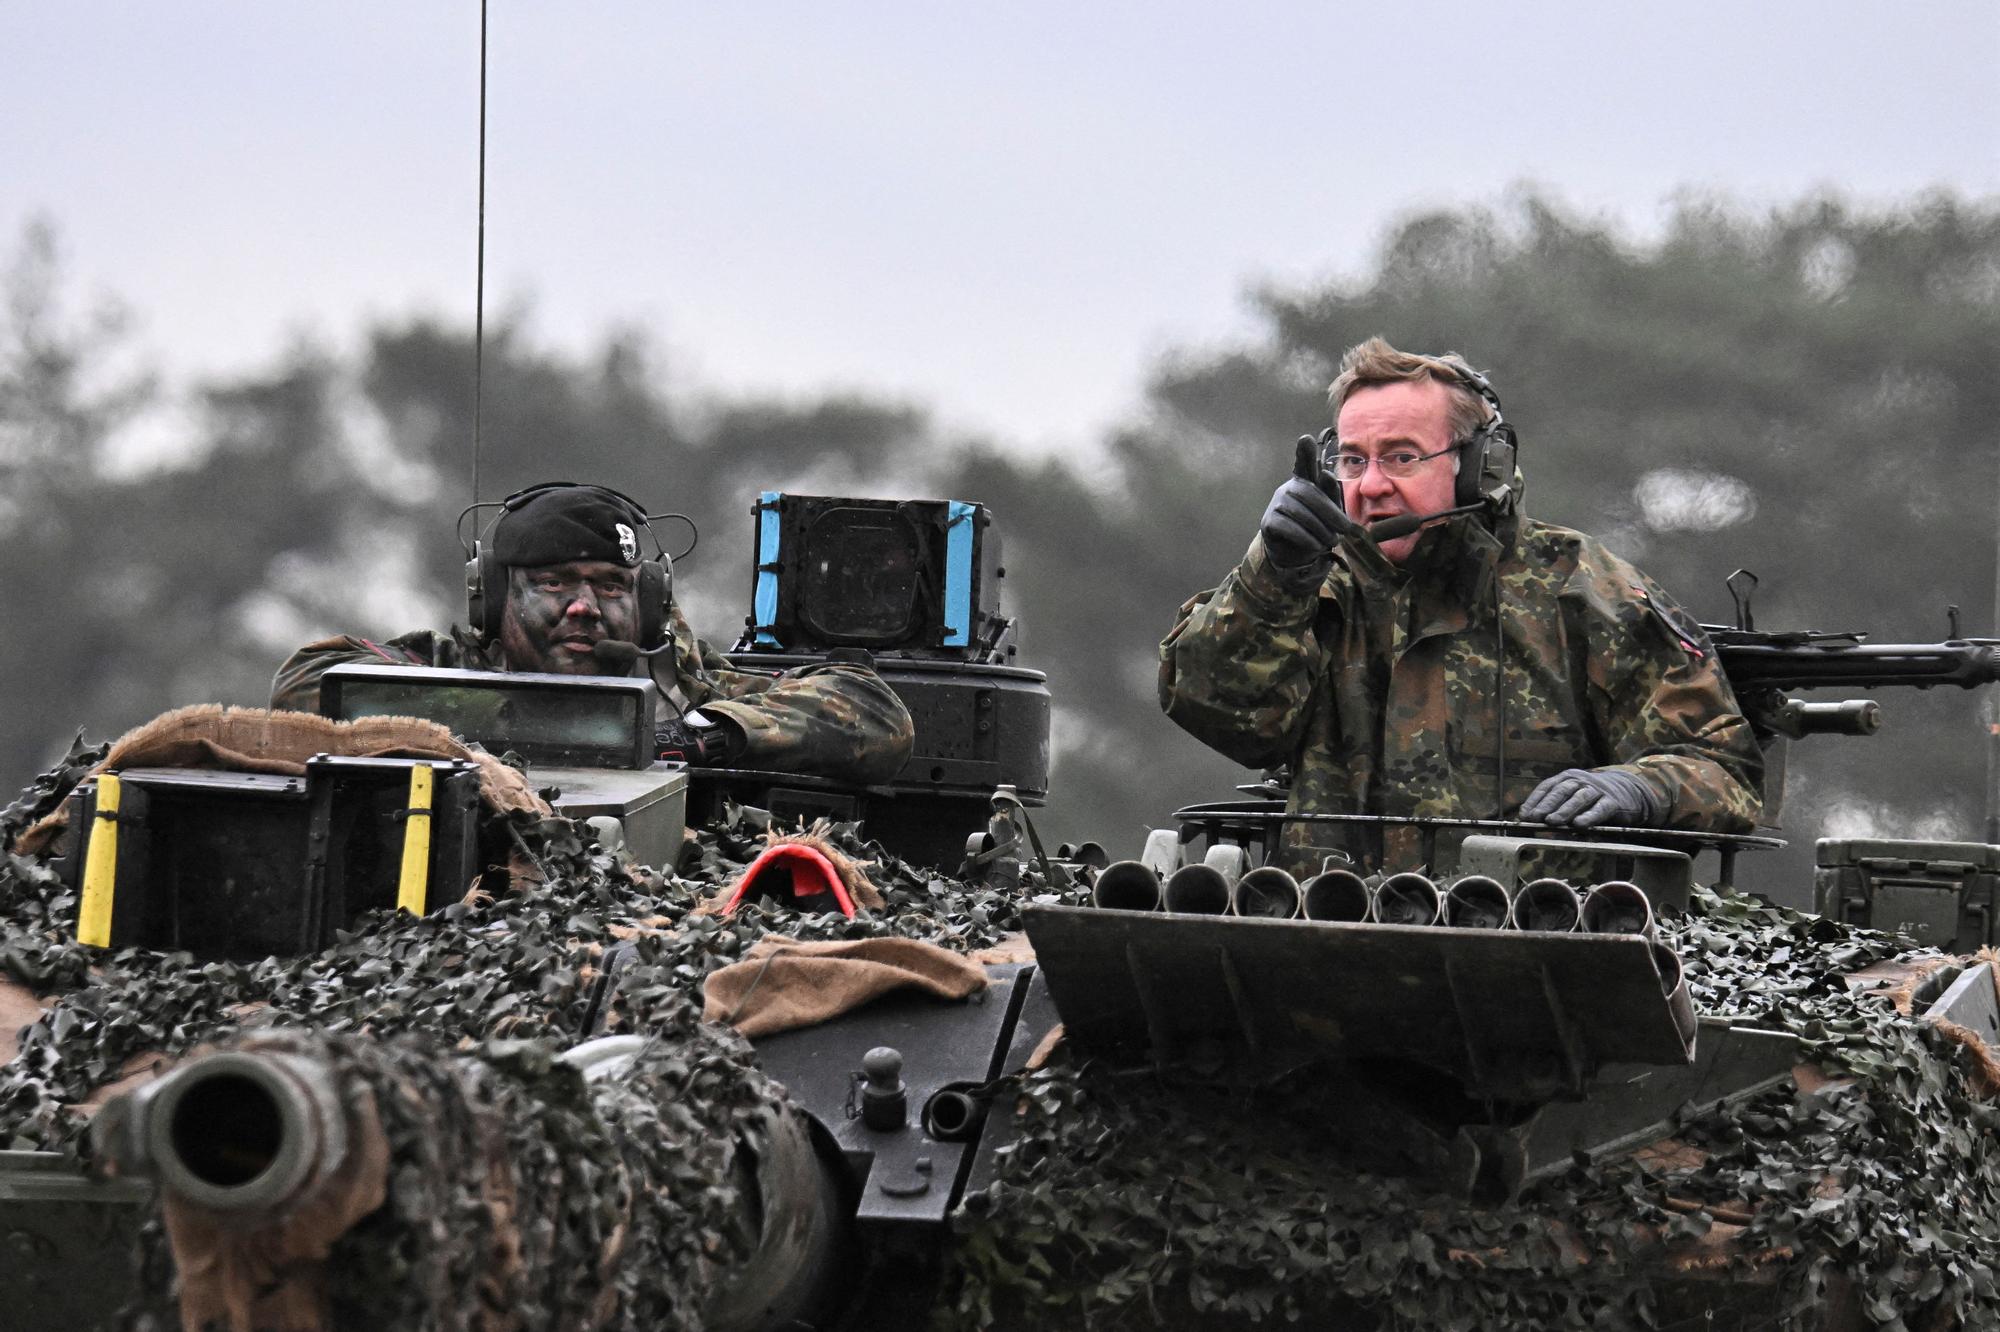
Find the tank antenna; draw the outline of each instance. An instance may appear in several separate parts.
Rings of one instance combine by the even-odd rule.
[[[1986,727],[1987,771],[1985,814],[1982,839],[1990,845],[2000,841],[2000,690],[1987,689],[1984,710]],[[1996,566],[1994,597],[1995,633],[2000,635],[2000,566]],[[2000,542],[1996,542],[1996,549],[2000,549]]]
[[[487,0],[481,0],[480,13],[479,109],[478,124],[478,183],[475,305],[474,426],[472,458],[471,499],[476,506],[480,499],[480,464],[482,437],[483,379],[483,304],[485,233],[487,61]]]

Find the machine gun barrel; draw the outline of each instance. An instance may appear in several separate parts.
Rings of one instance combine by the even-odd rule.
[[[1989,640],[1959,640],[1928,644],[1870,644],[1844,640],[1787,641],[1787,635],[1766,635],[1738,630],[1720,630],[1715,641],[1721,664],[1736,691],[1898,686],[1924,688],[1940,685],[1972,688],[2000,681],[2000,644]]]
[[[1872,700],[1851,700],[1835,703],[1816,703],[1787,698],[1773,715],[1777,730],[1784,734],[1802,736],[1816,734],[1872,735],[1880,730],[1882,722],[1881,707]]]

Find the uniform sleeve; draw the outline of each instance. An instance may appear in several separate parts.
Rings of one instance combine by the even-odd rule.
[[[1584,623],[1588,691],[1592,713],[1619,768],[1647,782],[1667,802],[1667,827],[1724,832],[1751,832],[1761,811],[1762,752],[1721,668],[1716,650],[1696,622],[1657,585],[1629,565],[1600,550],[1602,566],[1580,569],[1569,589],[1571,604]]]
[[[912,719],[902,700],[874,670],[858,664],[833,662],[773,674],[737,669],[712,646],[694,637],[676,606],[673,612],[677,643],[687,645],[676,653],[681,687],[692,705],[735,722],[746,736],[745,766],[800,772],[861,784],[880,783],[893,778],[910,756],[915,738]]]
[[[327,669],[344,664],[431,666],[438,663],[437,635],[429,631],[418,631],[379,643],[352,635],[335,636],[311,643],[294,652],[278,669],[273,680],[270,706],[275,709],[317,713],[319,705],[320,682]]]
[[[1242,562],[1214,590],[1197,595],[1182,606],[1179,619],[1160,647],[1159,697],[1166,714],[1203,743],[1247,767],[1271,766],[1290,759],[1316,686],[1321,653],[1312,629],[1318,598],[1314,591],[1287,592],[1269,566],[1260,537],[1254,539]]]

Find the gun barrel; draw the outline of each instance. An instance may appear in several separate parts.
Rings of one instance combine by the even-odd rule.
[[[234,1215],[271,1214],[295,1208],[317,1184],[338,1169],[347,1155],[348,1133],[340,1098],[328,1071],[309,1060],[287,1054],[226,1051],[198,1057],[180,1066],[96,1126],[99,1146],[121,1171],[154,1177],[163,1192],[210,1211]]]
[[[1988,642],[1950,642],[1931,644],[1859,644],[1819,645],[1811,643],[1723,642],[1716,644],[1722,667],[1737,691],[1757,689],[1866,688],[1889,685],[1924,687],[1941,684],[1970,688],[2000,681],[2000,647]]]
[[[620,1034],[582,1043],[554,1058],[580,1074],[588,1098],[528,1090],[507,1054],[442,1054],[425,1045],[294,1031],[258,1035],[237,1048],[193,1057],[157,1082],[108,1101],[92,1126],[93,1141],[112,1170],[156,1180],[180,1280],[178,1296],[185,1325],[302,1326],[301,1311],[316,1311],[313,1326],[330,1326],[328,1283],[369,1279],[374,1260],[355,1256],[385,1243],[417,1264],[466,1273],[496,1299],[569,1301],[570,1316],[552,1316],[551,1325],[584,1326],[576,1310],[612,1311],[619,1301],[611,1256],[581,1272],[562,1268],[551,1223],[585,1183],[627,1173],[637,1194],[666,1193],[705,1172],[743,1243],[715,1272],[698,1325],[725,1332],[820,1323],[837,1280],[845,1222],[840,1160],[820,1155],[803,1114],[758,1077],[743,1090],[757,1101],[714,1116],[710,1134],[734,1133],[728,1155],[700,1167],[687,1155],[668,1161],[620,1149],[620,1135],[643,1131],[647,1104],[664,1105],[678,1083],[644,1062],[659,1038]],[[515,1205],[463,1226],[411,1225],[411,1205],[450,1185],[505,1192]],[[392,1135],[425,1131],[437,1123],[477,1123],[503,1130],[488,1143],[460,1137],[391,1172]],[[975,1133],[983,1103],[962,1092],[933,1107],[947,1132]],[[468,1283],[429,1295],[439,1318],[474,1297]],[[484,1261],[504,1239],[519,1261],[498,1275]],[[520,1151],[537,1164],[524,1173],[506,1158]],[[358,1250],[329,1245],[341,1236],[354,1236]],[[379,1219],[364,1242],[356,1228]],[[604,1132],[576,1132],[585,1118]]]
[[[1817,703],[1788,698],[1782,706],[1782,718],[1788,725],[1785,731],[1802,736],[1813,734],[1838,734],[1864,736],[1878,733],[1882,724],[1882,713],[1879,704],[1872,700],[1851,700],[1834,703]]]

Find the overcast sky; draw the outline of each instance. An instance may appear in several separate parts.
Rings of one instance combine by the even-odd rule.
[[[1163,348],[1242,335],[1246,284],[1357,272],[1389,221],[1413,208],[1500,198],[1524,181],[1645,236],[1675,193],[1690,189],[1773,203],[1825,185],[1874,203],[1945,185],[1976,197],[2000,193],[2000,5],[1990,0],[1894,4],[1721,0],[1642,6],[1571,3],[1304,4],[906,3],[493,2],[490,22],[487,235],[488,308],[529,298],[540,337],[580,348],[617,322],[651,330],[689,383],[806,392],[849,385],[930,402],[947,422],[1045,447],[1082,444],[1134,406],[1148,363]],[[58,223],[73,274],[130,302],[161,365],[178,373],[260,363],[301,329],[344,344],[369,316],[428,311],[469,320],[473,295],[479,16],[477,1],[345,0],[335,2],[0,0],[0,249],[36,213]]]

